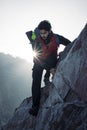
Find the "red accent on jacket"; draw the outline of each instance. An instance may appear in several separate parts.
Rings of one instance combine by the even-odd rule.
[[[43,39],[42,40],[39,36],[38,41],[40,45],[41,43],[41,51],[40,58],[44,60],[49,56],[53,54],[57,55],[58,43],[57,44],[55,38],[52,34],[50,41],[50,44],[49,42],[46,46],[46,44]]]

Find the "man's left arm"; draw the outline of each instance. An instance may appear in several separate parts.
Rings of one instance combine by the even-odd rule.
[[[68,39],[60,35],[58,35],[59,39],[59,44],[61,44],[65,46],[66,46],[70,43],[72,42]]]

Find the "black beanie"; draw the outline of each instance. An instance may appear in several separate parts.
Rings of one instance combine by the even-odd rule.
[[[51,29],[51,25],[49,21],[45,20],[43,21],[41,21],[38,26],[39,31],[40,30],[45,29],[46,31],[50,31]]]

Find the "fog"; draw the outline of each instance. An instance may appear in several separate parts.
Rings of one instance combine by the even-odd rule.
[[[32,77],[31,75],[32,65],[27,62],[24,60],[19,58],[15,58],[10,55],[6,55],[2,53],[0,53],[0,124],[3,124],[9,120],[12,115],[15,109],[16,108],[17,108],[24,99],[30,96],[31,96],[31,83]]]

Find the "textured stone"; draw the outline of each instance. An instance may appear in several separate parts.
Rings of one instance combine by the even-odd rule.
[[[87,101],[87,93],[86,95],[87,89],[87,79],[86,81],[87,77],[87,25],[86,25],[82,32],[81,32],[79,36],[75,41],[76,42],[72,43],[73,45],[69,51],[67,55],[59,64],[56,71],[56,74],[55,74],[53,82],[58,91],[59,95],[64,99],[65,97],[68,93],[71,88],[76,94],[77,92],[78,98],[79,96],[82,100]]]

